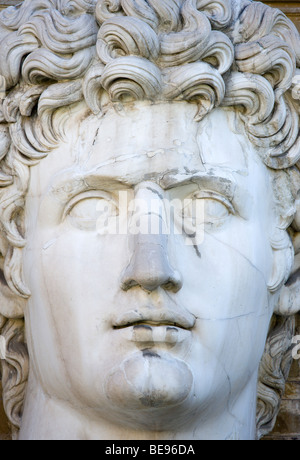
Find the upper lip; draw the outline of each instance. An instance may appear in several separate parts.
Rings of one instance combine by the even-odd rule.
[[[196,320],[195,316],[187,311],[180,312],[176,312],[172,310],[166,309],[157,309],[149,311],[141,309],[142,310],[132,310],[125,313],[119,316],[112,326],[117,329],[128,327],[140,324],[146,324],[154,326],[165,325],[177,326],[177,327],[189,330],[193,328],[195,324]]]

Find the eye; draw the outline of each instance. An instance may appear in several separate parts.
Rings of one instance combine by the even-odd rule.
[[[72,225],[80,229],[85,230],[97,231],[100,234],[108,233],[111,223],[111,219],[114,219],[118,214],[118,209],[117,204],[113,197],[109,193],[100,191],[88,191],[73,198],[68,204],[64,212],[63,219],[67,218],[71,221]]]
[[[230,201],[223,196],[213,192],[201,191],[194,193],[189,197],[184,200],[182,214],[184,227],[186,234],[192,235],[206,224],[214,226],[220,225],[228,218],[230,214],[235,214],[235,211]]]

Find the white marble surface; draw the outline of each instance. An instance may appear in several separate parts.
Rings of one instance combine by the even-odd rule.
[[[111,107],[102,120],[92,115],[81,125],[79,137],[72,116],[67,127],[67,141],[31,170],[31,181],[27,199],[27,245],[24,252],[24,271],[26,283],[32,293],[26,312],[33,379],[30,389],[20,438],[51,436],[51,431],[43,432],[43,422],[48,404],[64,408],[74,425],[74,437],[89,436],[85,429],[87,419],[92,420],[90,436],[118,439],[128,436],[153,436],[153,432],[161,432],[161,437],[188,438],[253,438],[255,429],[255,404],[258,366],[264,347],[268,326],[278,296],[267,291],[272,276],[273,260],[270,236],[277,224],[270,175],[245,136],[231,131],[235,116],[232,111],[216,110],[201,123],[193,121],[197,106],[183,102],[153,105],[144,102],[124,107],[121,115]],[[170,234],[133,234],[128,216],[128,234],[99,234],[97,206],[105,199],[108,214],[119,213],[120,192],[128,195],[128,209],[134,209],[131,200],[145,200],[150,222],[159,210],[161,219],[165,210],[162,200],[202,200],[204,208],[203,239],[195,248],[184,233],[177,235],[171,221]],[[59,429],[53,419],[54,436],[70,436],[70,432]],[[41,395],[36,401],[36,388]],[[35,409],[32,424],[32,405]]]
[[[38,10],[35,2],[25,0],[21,9],[10,9],[0,15],[0,72],[6,92],[0,107],[0,271],[0,332],[8,346],[2,364],[5,409],[13,425],[15,439],[160,439],[164,440],[225,439],[255,439],[272,429],[280,403],[280,396],[291,361],[289,348],[293,331],[292,318],[299,308],[298,254],[299,244],[298,193],[300,189],[299,102],[295,96],[300,62],[300,40],[295,28],[282,14],[258,2],[219,0],[213,2],[191,0],[139,1],[139,9],[133,0],[108,2],[91,0],[63,1],[52,4],[46,0]],[[280,328],[268,327],[281,318]]]

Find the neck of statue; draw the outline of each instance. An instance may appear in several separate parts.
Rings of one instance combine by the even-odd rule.
[[[17,440],[156,440],[255,440],[256,393],[257,379],[255,375],[247,384],[242,393],[235,397],[233,402],[229,402],[226,408],[218,414],[211,414],[211,418],[203,417],[197,417],[197,421],[184,428],[177,431],[158,431],[136,430],[128,428],[121,424],[114,424],[102,418],[98,418],[75,408],[67,402],[56,399],[46,394],[35,378],[29,379],[21,427]]]

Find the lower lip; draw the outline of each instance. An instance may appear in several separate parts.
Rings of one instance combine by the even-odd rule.
[[[144,324],[139,325],[135,325],[120,329],[118,331],[125,335],[123,337],[132,342],[143,344],[160,344],[175,345],[180,343],[186,340],[190,337],[191,332],[187,330],[175,326],[169,325],[160,325],[156,326]]]

